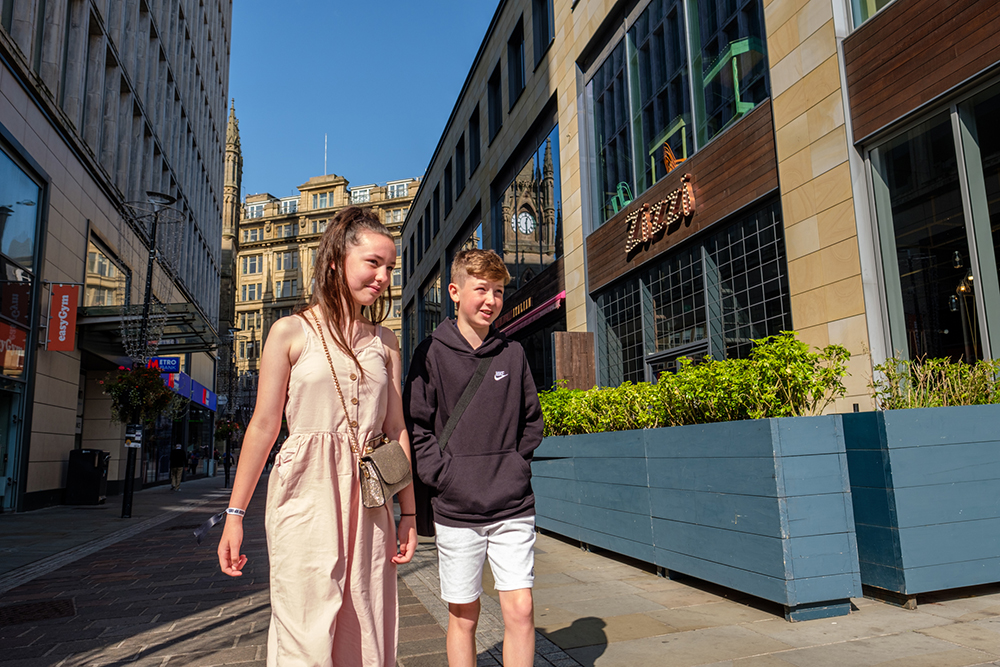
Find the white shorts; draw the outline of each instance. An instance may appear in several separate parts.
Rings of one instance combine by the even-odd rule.
[[[535,519],[531,517],[512,519],[477,527],[451,527],[435,523],[442,600],[450,603],[465,604],[478,600],[482,593],[482,576],[484,561],[488,557],[495,582],[495,588],[499,591],[509,591],[532,587],[534,575],[533,564],[533,548],[535,540]]]

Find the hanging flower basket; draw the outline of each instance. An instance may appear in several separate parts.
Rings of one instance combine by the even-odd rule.
[[[112,401],[111,409],[113,421],[123,423],[150,422],[156,419],[170,404],[174,394],[163,382],[158,370],[142,367],[128,368],[120,365],[118,370],[112,373],[104,380],[100,381],[104,389],[104,393],[110,396]]]
[[[240,426],[235,420],[221,419],[217,421],[214,436],[216,440],[227,440],[231,435],[240,431]]]

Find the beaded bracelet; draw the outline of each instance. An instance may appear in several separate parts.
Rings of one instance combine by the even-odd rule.
[[[226,509],[225,513],[227,514],[236,515],[241,517],[245,516],[245,510],[233,507],[231,507]]]
[[[416,513],[401,513],[400,515],[401,517],[406,516],[416,516]]]

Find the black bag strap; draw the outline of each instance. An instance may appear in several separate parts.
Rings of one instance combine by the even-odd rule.
[[[464,391],[449,418],[438,441],[440,447],[442,451],[446,448],[447,443],[466,409],[478,390],[485,376],[492,361],[492,357],[484,357],[480,362],[475,373]]]

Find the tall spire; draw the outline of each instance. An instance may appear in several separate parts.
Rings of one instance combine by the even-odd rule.
[[[231,102],[231,106],[228,121],[226,141],[227,145],[233,145],[238,148],[240,147],[240,140],[238,122],[235,113],[235,101],[234,98]]]

